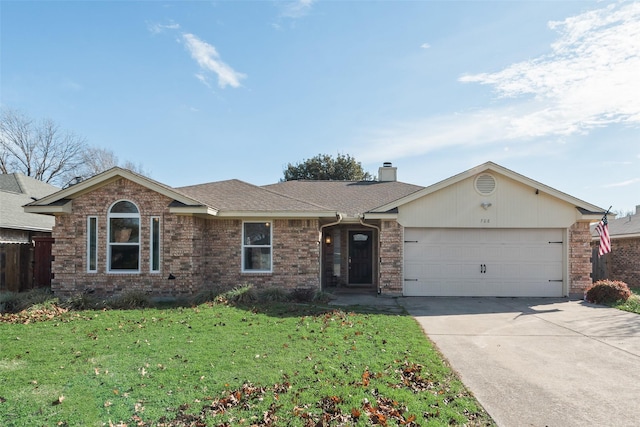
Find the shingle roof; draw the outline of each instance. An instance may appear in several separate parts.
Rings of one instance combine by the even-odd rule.
[[[634,215],[629,215],[618,218],[608,220],[609,235],[612,237],[639,236],[640,234],[640,207],[637,207]],[[595,224],[591,228],[592,236],[597,238],[598,234],[595,230]]]
[[[302,211],[308,212],[327,210],[323,206],[268,190],[236,179],[176,188],[176,190],[209,206],[222,211],[246,211],[263,212]]]
[[[392,202],[424,188],[421,186],[395,181],[323,181],[299,180],[301,181],[287,181],[261,187],[271,191],[301,200],[323,206],[328,209],[352,215],[368,212],[378,207]]]
[[[30,213],[26,213],[23,208],[25,204],[32,202],[36,199],[44,197],[57,191],[57,187],[18,173],[11,174],[0,174],[0,227],[23,230],[34,230],[51,231],[55,221],[54,217]]]

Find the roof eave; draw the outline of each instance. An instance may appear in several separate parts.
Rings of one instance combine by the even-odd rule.
[[[239,210],[229,210],[227,211],[219,211],[217,215],[218,217],[233,218],[336,218],[336,211],[259,211],[249,210],[245,211]]]
[[[23,208],[26,213],[42,214],[55,215],[67,215],[72,213],[72,201],[68,201],[67,203],[59,205],[25,205]]]
[[[200,205],[196,206],[169,206],[169,212],[173,214],[180,215],[189,215],[212,216],[218,216],[219,211],[208,206]]]

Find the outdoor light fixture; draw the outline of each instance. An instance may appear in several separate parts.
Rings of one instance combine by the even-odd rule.
[[[486,210],[493,205],[491,204],[493,203],[487,202],[482,202],[481,205],[482,208]]]
[[[331,245],[332,242],[331,237],[328,233],[326,236],[325,234],[325,243],[327,246]]]

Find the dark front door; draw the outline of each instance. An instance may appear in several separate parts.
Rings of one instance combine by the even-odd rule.
[[[372,231],[349,231],[349,284],[372,284]]]

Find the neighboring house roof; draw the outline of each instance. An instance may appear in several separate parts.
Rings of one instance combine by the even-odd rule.
[[[575,206],[581,217],[586,220],[596,220],[604,214],[604,210],[597,206],[586,202],[510,170],[492,162],[487,162],[420,190],[398,200],[396,200],[381,206],[374,210],[376,212],[384,212],[398,207],[411,202],[468,178],[475,176],[483,172],[493,172],[507,177],[535,189],[540,192],[543,192]]]
[[[291,197],[324,206],[328,209],[353,217],[370,211],[381,206],[414,193],[425,187],[396,181],[322,181],[302,180],[300,181],[289,181],[263,186],[263,188]]]
[[[14,173],[10,174],[0,174],[0,228],[4,228],[31,231],[51,231],[55,221],[54,218],[25,212],[23,206],[35,200],[51,194],[57,191],[59,188],[54,186],[19,173]]]
[[[609,217],[608,220],[608,228],[609,234],[612,239],[621,238],[625,238],[640,237],[640,205],[637,204],[635,214],[613,219]],[[600,238],[596,230],[595,232],[595,224],[591,228],[592,236],[595,238]]]

